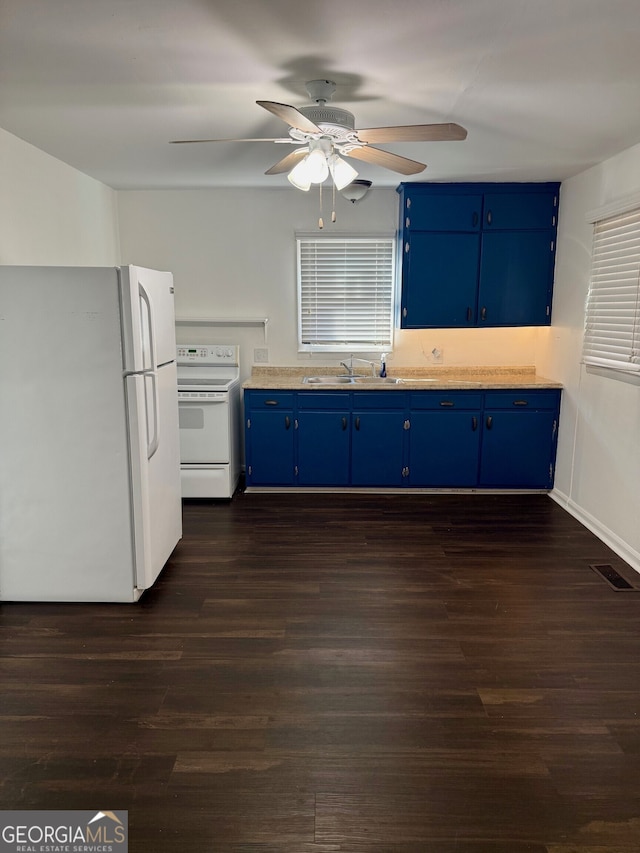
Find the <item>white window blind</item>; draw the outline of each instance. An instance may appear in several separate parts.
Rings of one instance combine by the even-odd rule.
[[[395,239],[390,237],[319,237],[297,237],[299,329],[299,345],[301,350],[365,351],[390,349],[392,344],[393,320],[394,256]]]
[[[640,372],[640,208],[595,222],[590,288],[587,301],[583,355],[583,361],[588,364],[634,373]]]

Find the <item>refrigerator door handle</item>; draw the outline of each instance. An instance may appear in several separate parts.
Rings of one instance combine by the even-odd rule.
[[[142,283],[138,281],[139,294],[141,305],[144,303],[148,326],[148,334],[150,365],[144,365],[145,369],[149,368],[153,370],[157,367],[157,351],[155,329],[155,321],[153,305],[149,294]],[[141,309],[141,331],[143,351],[143,361],[144,359],[145,332],[144,325],[144,315]]]
[[[158,450],[160,439],[159,397],[158,388],[158,380],[155,372],[144,373],[145,380],[150,378],[152,386],[152,419],[153,431],[147,442],[147,459],[151,459]],[[147,421],[149,425],[149,410],[147,405]],[[147,425],[147,434],[149,437],[149,430]]]

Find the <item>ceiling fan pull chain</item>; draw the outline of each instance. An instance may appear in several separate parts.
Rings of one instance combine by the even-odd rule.
[[[336,188],[335,181],[332,181],[332,212],[331,219],[332,223],[336,222],[335,202],[336,196]]]
[[[323,229],[324,225],[322,215],[322,182],[319,185],[319,214],[320,212],[318,224],[319,229]]]

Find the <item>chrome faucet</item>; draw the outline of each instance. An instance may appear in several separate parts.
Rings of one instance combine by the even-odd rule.
[[[369,365],[371,368],[372,373],[372,377],[376,377],[376,363],[362,358],[354,357],[352,353],[349,359],[349,363],[344,362],[340,362],[341,366],[345,367],[349,376],[354,376],[354,369],[353,365],[354,361],[363,363]]]

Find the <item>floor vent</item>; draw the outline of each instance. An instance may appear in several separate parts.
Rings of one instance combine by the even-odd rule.
[[[630,582],[623,577],[609,564],[592,564],[590,567],[598,574],[616,591],[630,590],[639,591]]]

